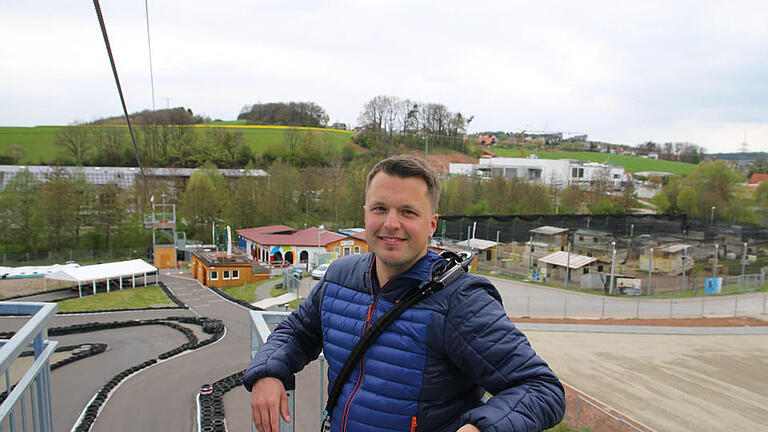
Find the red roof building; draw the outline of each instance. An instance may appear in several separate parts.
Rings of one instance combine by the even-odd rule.
[[[239,243],[254,260],[263,263],[268,263],[274,266],[287,266],[298,264],[318,263],[323,261],[318,255],[334,251],[334,246],[348,237],[334,232],[313,227],[297,231],[282,224],[269,227],[262,227],[243,229],[236,231],[240,239]]]
[[[757,185],[763,182],[768,180],[768,174],[753,174],[751,178],[749,179],[748,184],[751,185]]]

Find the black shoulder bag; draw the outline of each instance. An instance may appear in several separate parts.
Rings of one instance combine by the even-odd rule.
[[[320,432],[331,432],[331,415],[344,384],[365,352],[392,322],[396,320],[403,312],[415,304],[447,286],[467,270],[474,256],[473,252],[457,254],[449,251],[444,251],[439,255],[447,261],[441,272],[430,280],[422,282],[413,293],[395,305],[369,328],[352,350],[339,373],[329,394],[328,399],[323,415]]]

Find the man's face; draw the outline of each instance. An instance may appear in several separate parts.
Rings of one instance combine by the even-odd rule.
[[[425,181],[418,177],[409,177],[403,178],[379,172],[371,182],[366,195],[365,218],[366,237],[369,247],[375,252],[378,276],[387,280],[406,271],[426,253],[428,241],[436,229],[438,216],[432,210]]]

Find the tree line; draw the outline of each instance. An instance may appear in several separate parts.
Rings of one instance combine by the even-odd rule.
[[[400,147],[423,150],[428,146],[447,148],[458,152],[471,153],[475,149],[466,138],[467,129],[473,118],[464,116],[461,112],[452,112],[442,103],[424,103],[392,96],[381,95],[373,98],[365,104],[358,118],[358,132],[353,139],[358,144],[380,154],[385,154],[393,147]]]
[[[379,157],[370,152],[345,162],[339,159],[327,166],[301,169],[278,158],[265,168],[269,176],[225,179],[211,162],[196,170],[180,191],[167,182],[157,180],[138,183],[133,189],[123,190],[114,185],[96,186],[88,184],[82,174],[69,174],[62,169],[53,169],[44,183],[24,169],[10,180],[0,194],[0,249],[3,254],[74,249],[145,248],[151,245],[151,233],[142,226],[143,216],[152,210],[149,197],[167,194],[167,202],[177,205],[178,230],[186,232],[189,239],[210,242],[210,227],[213,222],[228,224],[235,229],[274,224],[284,224],[297,227],[324,225],[330,229],[364,226],[362,207],[365,190],[365,177]],[[569,185],[545,179],[540,184],[498,177],[487,179],[462,176],[452,176],[441,179],[443,192],[438,212],[445,215],[574,214],[621,214],[639,206],[631,183],[620,192],[613,191],[608,176],[587,186]],[[754,222],[768,219],[768,182],[764,182],[753,195],[738,185],[745,179],[722,161],[700,163],[688,177],[673,177],[652,200],[661,212],[682,212],[701,220],[709,219],[712,205],[716,207],[715,219],[740,222]]]
[[[329,118],[324,109],[320,106],[313,102],[291,102],[287,103],[258,103],[244,106],[237,117],[238,120],[246,120],[248,124],[267,125],[278,125],[308,127],[326,127],[328,123]]]

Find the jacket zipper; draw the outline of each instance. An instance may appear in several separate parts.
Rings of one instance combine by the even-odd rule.
[[[417,417],[413,415],[411,423],[411,427],[410,432],[415,432],[417,427]]]
[[[341,429],[342,432],[346,432],[349,411],[351,407],[352,402],[361,386],[364,373],[364,354],[360,361],[360,369],[358,378],[354,387],[348,398],[343,410]],[[361,336],[365,334],[370,325],[377,302],[381,295],[388,286],[390,282],[389,280],[379,291],[379,292],[375,297],[372,303],[369,305]],[[369,275],[369,281],[371,288],[371,293],[373,297],[373,288],[372,277]]]

